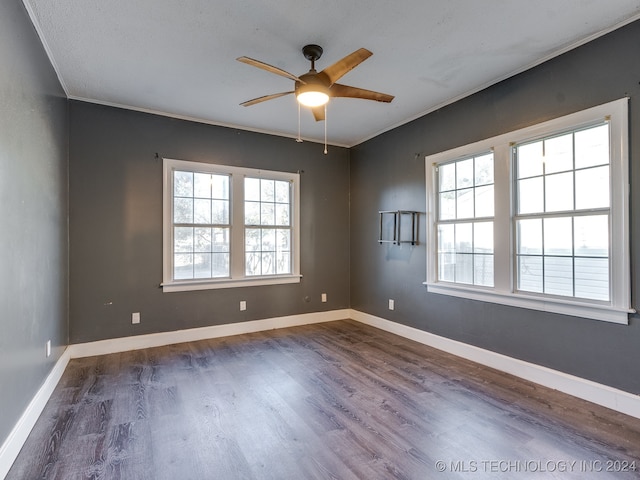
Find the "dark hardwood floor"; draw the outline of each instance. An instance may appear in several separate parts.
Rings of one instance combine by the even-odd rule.
[[[589,403],[473,363],[349,320],[72,360],[6,479],[280,479],[368,479],[497,478],[640,478],[640,420]]]

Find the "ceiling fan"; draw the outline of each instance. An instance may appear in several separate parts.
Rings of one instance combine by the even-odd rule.
[[[311,67],[308,73],[297,76],[279,68],[245,56],[237,58],[238,61],[248,64],[290,79],[295,81],[294,90],[290,91],[267,95],[244,102],[239,104],[246,107],[294,93],[300,104],[310,107],[317,122],[325,119],[325,110],[324,106],[330,98],[341,97],[357,98],[389,103],[393,100],[394,96],[369,90],[336,83],[340,78],[372,55],[370,51],[364,48],[359,49],[341,59],[318,73],[315,69],[315,62],[321,57],[323,50],[320,46],[311,44],[303,47],[302,51],[306,59],[311,62]]]

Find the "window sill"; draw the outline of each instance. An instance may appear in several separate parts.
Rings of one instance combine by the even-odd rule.
[[[439,283],[435,284],[424,282],[428,292],[493,303],[547,312],[567,315],[621,324],[628,325],[628,314],[636,311],[632,309],[620,309],[610,305],[590,304],[556,298],[544,298],[520,293],[502,292],[481,288],[466,287],[459,285]]]
[[[174,292],[202,290],[260,286],[299,283],[302,275],[283,275],[281,276],[255,277],[236,280],[227,278],[218,280],[192,280],[168,282],[160,284],[164,292]]]

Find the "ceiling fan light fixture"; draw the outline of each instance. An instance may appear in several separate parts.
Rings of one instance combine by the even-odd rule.
[[[308,107],[316,107],[324,105],[328,102],[329,98],[328,89],[322,85],[314,84],[308,84],[304,85],[300,85],[296,90],[296,97],[298,102],[302,105]]]

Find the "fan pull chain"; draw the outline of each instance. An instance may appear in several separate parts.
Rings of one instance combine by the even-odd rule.
[[[299,102],[298,105],[298,137],[296,138],[296,142],[301,143],[302,143],[301,135],[300,133],[301,125],[300,121],[301,113],[301,108]]]
[[[328,153],[327,148],[327,106],[325,103],[324,108],[325,119],[324,122],[324,152],[325,156]]]

